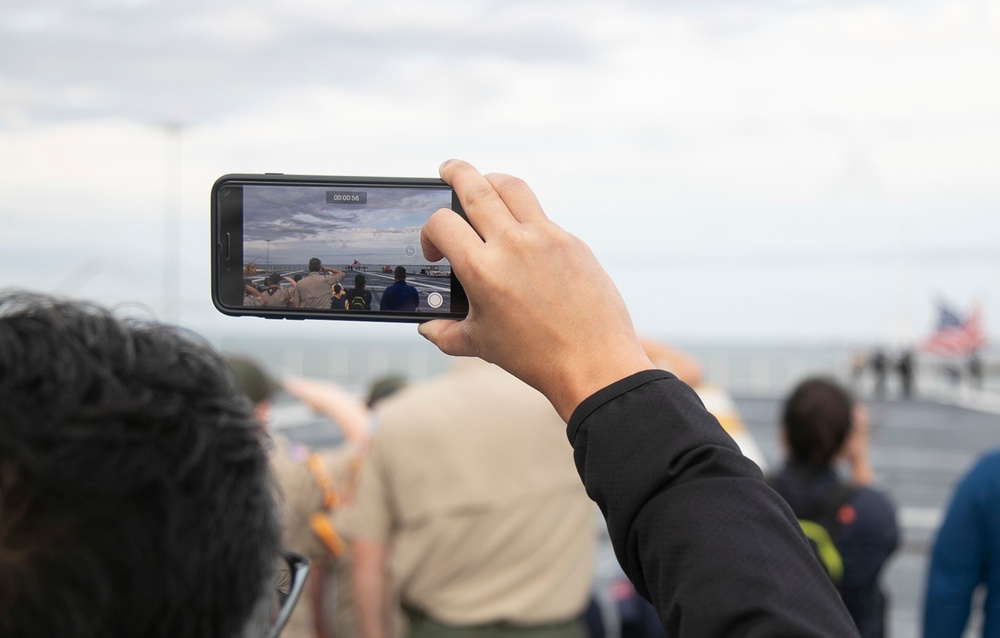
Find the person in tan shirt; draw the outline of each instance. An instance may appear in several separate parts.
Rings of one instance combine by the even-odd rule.
[[[279,489],[278,502],[281,514],[284,546],[308,557],[312,565],[306,591],[293,612],[281,635],[286,638],[319,638],[356,635],[356,626],[348,592],[341,592],[337,584],[349,580],[338,576],[340,571],[346,571],[347,549],[336,525],[337,511],[351,496],[360,461],[358,450],[366,445],[366,432],[370,416],[369,407],[346,390],[328,381],[290,376],[277,381],[253,358],[230,352],[225,358],[241,390],[253,402],[255,418],[265,427],[269,426],[272,400],[275,394],[283,390],[337,425],[345,441],[336,447],[313,449],[278,432],[270,431],[270,464]],[[338,601],[334,609],[325,609],[325,603],[333,597]]]
[[[346,274],[341,270],[322,265],[321,259],[313,256],[308,263],[309,274],[297,282],[293,297],[298,308],[330,309],[331,288],[334,284],[341,283]]]
[[[409,619],[409,635],[417,638],[441,635],[456,630],[475,634],[512,635],[583,636],[579,619],[589,599],[594,541],[592,522],[593,505],[580,484],[560,417],[542,395],[499,368],[478,360],[462,360],[443,376],[410,386],[381,404],[368,458],[363,463],[353,504],[341,511],[340,528],[350,546],[353,559],[354,596],[363,638],[384,638],[392,633],[386,622],[386,602],[397,596]]]

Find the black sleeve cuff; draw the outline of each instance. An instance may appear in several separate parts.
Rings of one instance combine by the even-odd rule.
[[[605,404],[649,382],[664,379],[676,379],[675,375],[661,369],[652,369],[639,372],[624,378],[600,390],[581,402],[573,412],[567,424],[567,435],[572,446],[582,422],[592,413]]]

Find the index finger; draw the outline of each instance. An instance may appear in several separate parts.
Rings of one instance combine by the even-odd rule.
[[[441,209],[436,212],[424,223],[420,233],[420,242],[425,258],[435,263],[443,257],[448,259],[457,276],[461,277],[472,251],[477,247],[482,245],[483,241],[473,228],[455,212],[448,209]]]
[[[547,219],[536,197],[531,189],[523,180],[509,175],[492,173],[484,176],[501,198],[512,215],[518,222],[523,223],[538,221]]]
[[[489,181],[470,164],[460,160],[449,160],[442,164],[439,170],[441,178],[451,186],[455,191],[471,226],[485,239],[489,239],[515,224],[516,220],[500,195]]]

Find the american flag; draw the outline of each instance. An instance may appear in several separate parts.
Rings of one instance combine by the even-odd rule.
[[[936,332],[932,335],[921,345],[920,349],[925,352],[946,356],[967,356],[986,345],[986,338],[981,326],[979,307],[975,308],[964,319],[957,313],[943,303],[938,304],[938,320]]]

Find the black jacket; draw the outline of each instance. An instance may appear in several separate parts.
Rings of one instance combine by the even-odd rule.
[[[646,371],[630,376],[590,396],[573,412],[567,430],[578,470],[588,492],[604,513],[618,560],[640,594],[652,601],[670,638],[737,636],[750,638],[784,636],[844,638],[857,635],[857,630],[829,579],[816,560],[788,505],[764,483],[759,467],[745,457],[691,389],[666,371]]]

